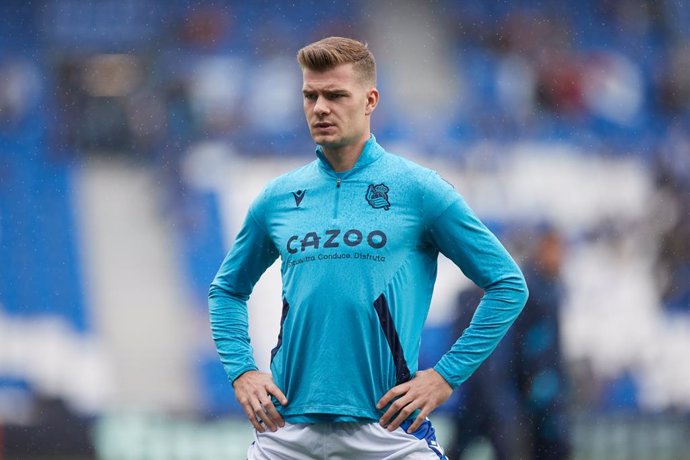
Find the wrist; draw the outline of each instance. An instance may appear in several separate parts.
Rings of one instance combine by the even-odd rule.
[[[248,367],[240,369],[238,372],[236,372],[234,376],[230,378],[231,383],[234,389],[235,382],[240,378],[249,372],[253,372],[258,370],[257,368],[252,366],[248,366]]]

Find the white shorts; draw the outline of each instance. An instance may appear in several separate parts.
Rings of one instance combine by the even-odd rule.
[[[390,433],[377,423],[349,423],[287,424],[275,432],[255,433],[255,440],[246,452],[248,460],[401,460],[447,460],[443,450],[436,442],[435,431],[428,418],[414,434],[408,434],[405,430],[412,422],[407,420],[404,426]]]

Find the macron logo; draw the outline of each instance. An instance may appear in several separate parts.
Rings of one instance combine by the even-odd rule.
[[[295,200],[296,206],[299,206],[303,199],[305,194],[306,190],[299,190],[291,193],[293,194]]]

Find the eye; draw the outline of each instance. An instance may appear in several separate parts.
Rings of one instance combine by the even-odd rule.
[[[305,93],[304,95],[304,99],[311,101],[317,100],[316,99],[316,95],[312,93]]]

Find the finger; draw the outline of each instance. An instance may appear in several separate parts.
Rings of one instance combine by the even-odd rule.
[[[259,422],[256,417],[250,405],[243,405],[243,408],[247,416],[247,417],[253,426],[258,432],[262,433],[266,430],[265,429]]]
[[[273,404],[271,404],[267,409],[267,414],[269,418],[273,421],[273,423],[279,427],[284,427],[285,423],[282,417]]]
[[[408,419],[411,414],[418,408],[419,404],[413,401],[402,409],[391,423],[387,427],[387,431],[391,432],[397,429],[404,421]]]
[[[401,384],[390,389],[379,401],[375,407],[379,410],[386,406],[391,400],[398,396],[405,394],[408,390],[409,386],[405,384]]]
[[[266,396],[260,401],[267,415],[276,426],[282,427],[284,426],[284,422],[281,415],[277,411],[275,406],[271,400]]]
[[[264,423],[269,430],[273,432],[277,430],[277,427],[268,415],[265,408],[261,404],[257,402],[257,403],[254,407],[254,412],[259,419],[264,422]]]
[[[407,433],[411,434],[419,428],[426,419],[428,412],[424,410],[422,410],[419,415],[415,418],[414,422],[410,426],[407,431]]]
[[[397,414],[406,406],[412,401],[412,397],[408,395],[404,395],[392,403],[384,414],[380,420],[380,424],[384,427],[386,427],[392,418]]]
[[[270,384],[266,386],[266,388],[267,392],[273,396],[279,401],[281,405],[287,405],[288,401],[286,397],[282,391],[274,384]]]

